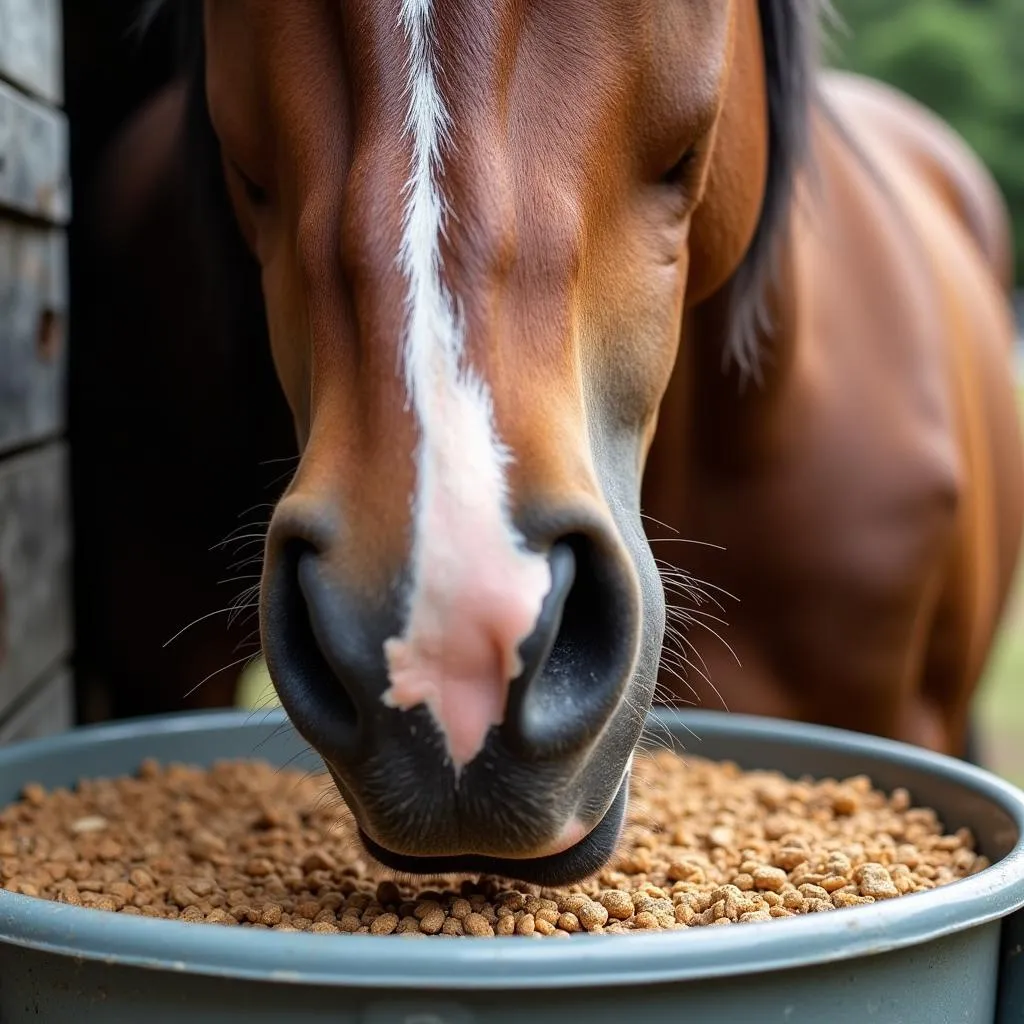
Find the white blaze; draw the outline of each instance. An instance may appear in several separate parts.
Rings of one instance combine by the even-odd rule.
[[[511,455],[496,436],[489,388],[465,362],[463,323],[442,278],[441,240],[446,206],[441,184],[442,155],[450,143],[451,121],[439,88],[429,0],[402,0],[400,18],[409,46],[406,132],[412,147],[412,168],[407,190],[400,261],[407,283],[404,371],[409,398],[418,423],[417,488],[413,509],[412,583],[405,634],[385,643],[391,685],[384,698],[391,707],[408,708],[424,702],[434,715],[457,771],[480,752],[490,728],[503,720],[509,682],[521,671],[517,646],[532,633],[551,580],[546,557],[528,552],[508,516],[505,471]]]

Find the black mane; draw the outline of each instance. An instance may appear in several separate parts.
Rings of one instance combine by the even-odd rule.
[[[817,83],[821,44],[822,16],[829,0],[757,0],[763,39],[768,107],[768,175],[760,216],[751,244],[730,285],[731,326],[726,352],[744,376],[758,371],[761,338],[772,329],[764,304],[775,268],[780,237],[787,228],[796,179],[809,158],[811,109],[818,100]],[[181,65],[189,77],[188,136],[186,143],[196,171],[199,208],[216,245],[237,249],[237,239],[218,159],[218,145],[205,104],[204,49],[201,0],[145,0],[138,23],[143,32],[158,19],[172,14],[176,18]]]
[[[731,328],[727,352],[744,375],[758,372],[760,337],[772,329],[765,310],[765,297],[775,269],[778,240],[787,228],[796,179],[810,157],[810,114],[816,100],[824,0],[757,0],[763,39],[768,107],[769,158],[766,188],[759,220],[752,242],[732,281]]]

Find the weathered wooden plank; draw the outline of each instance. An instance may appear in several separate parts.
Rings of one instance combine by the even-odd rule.
[[[8,707],[34,683],[68,657],[73,643],[70,573],[71,555],[67,449],[61,441],[0,462],[0,709]]]
[[[67,293],[66,264],[66,236],[60,231],[0,220],[0,453],[61,433],[65,424],[66,336]]]
[[[7,78],[51,103],[60,104],[63,100],[62,31],[61,0],[0,0],[0,76]]]
[[[70,729],[74,723],[74,708],[73,677],[69,667],[62,666],[30,691],[7,717],[0,717],[0,745],[52,735]]]
[[[0,206],[60,224],[66,223],[70,214],[70,187],[67,118],[62,112],[25,96],[7,84],[0,82]]]

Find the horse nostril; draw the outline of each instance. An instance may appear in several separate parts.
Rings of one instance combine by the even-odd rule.
[[[592,539],[578,534],[560,540],[550,551],[552,585],[533,633],[519,648],[524,668],[511,687],[503,732],[506,741],[524,758],[548,758],[582,748],[595,739],[624,693],[632,666],[636,630],[627,582],[613,556],[603,553]]]
[[[360,721],[357,704],[345,683],[347,673],[332,663],[333,646],[326,623],[343,620],[346,609],[337,607],[322,578],[319,553],[305,541],[291,540],[285,543],[265,589],[263,642],[265,655],[282,704],[301,732],[325,754],[337,756],[352,753],[359,743]]]
[[[549,557],[551,588],[543,603],[534,631],[520,646],[519,651],[522,667],[519,678],[526,685],[541,672],[551,653],[560,631],[566,603],[576,577],[576,558],[571,546],[566,543],[558,543],[553,547]]]

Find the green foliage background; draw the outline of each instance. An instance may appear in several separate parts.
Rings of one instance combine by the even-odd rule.
[[[942,116],[966,139],[994,174],[1008,202],[1014,222],[1018,287],[1024,287],[1024,0],[833,0],[832,6],[843,24],[832,30],[828,53],[829,63],[885,80],[909,93]]]

